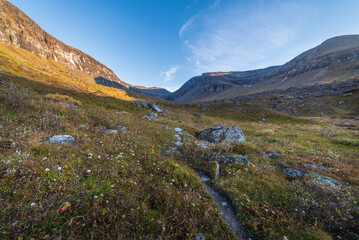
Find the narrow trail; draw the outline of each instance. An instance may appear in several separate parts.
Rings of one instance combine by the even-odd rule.
[[[220,191],[217,190],[205,183],[210,180],[210,178],[200,171],[195,171],[197,175],[200,179],[204,183],[206,191],[214,198],[214,200],[220,209],[220,212],[224,219],[235,234],[242,239],[249,239],[248,233],[247,232],[245,228],[241,223],[237,216],[237,213],[231,202],[231,200],[224,194]]]
[[[242,239],[249,239],[248,233],[237,216],[237,212],[233,206],[231,200],[222,192],[213,188],[205,183],[211,179],[204,173],[200,171],[195,170],[196,174],[200,179],[204,183],[206,191],[212,196],[215,202],[218,206],[221,214],[223,218],[227,223],[230,228],[236,235]],[[165,157],[169,155],[179,147],[182,143],[182,139],[181,134],[184,134],[180,128],[176,128],[174,137],[176,141],[171,148],[164,152],[161,156]],[[217,165],[216,176],[219,176],[219,165]]]

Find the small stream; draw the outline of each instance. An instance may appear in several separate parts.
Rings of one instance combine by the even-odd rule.
[[[205,183],[211,179],[206,174],[201,171],[194,170],[200,179],[204,183],[206,191],[214,198],[214,200],[220,209],[220,212],[224,219],[227,223],[230,228],[236,235],[242,239],[249,239],[248,233],[244,227],[241,223],[237,216],[237,212],[233,206],[231,200],[222,192],[213,188]],[[174,137],[176,141],[173,146],[162,154],[163,158],[169,155],[179,147],[182,143],[182,139],[181,134],[184,134],[180,128],[175,128],[175,132]],[[220,177],[219,176],[219,164],[217,164],[216,169],[216,178]]]
[[[233,232],[238,236],[243,239],[249,239],[248,233],[247,233],[246,229],[242,225],[240,220],[238,219],[236,210],[235,209],[232,204],[231,200],[223,193],[213,188],[207,184],[205,183],[211,179],[207,176],[207,175],[200,171],[195,170],[195,172],[202,182],[204,182],[205,188],[209,194],[213,197],[216,203],[220,209],[220,212],[224,219],[227,223]]]

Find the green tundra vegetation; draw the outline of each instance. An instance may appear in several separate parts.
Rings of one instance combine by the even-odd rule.
[[[333,124],[341,119],[326,117],[296,117],[258,106],[247,104],[225,103],[207,106],[197,105],[180,105],[163,100],[136,95],[123,99],[112,96],[100,96],[95,93],[75,91],[14,76],[1,76],[5,83],[0,89],[0,239],[195,239],[200,232],[208,239],[237,239],[223,219],[213,198],[208,194],[194,170],[201,170],[212,177],[208,184],[223,191],[231,200],[238,213],[239,217],[252,239],[283,239],[283,235],[290,239],[359,239],[358,191],[359,181],[359,127],[341,127]],[[226,143],[210,144],[211,149],[205,149],[194,144],[199,130],[215,125],[236,126],[242,129],[246,138],[246,143]],[[139,118],[151,111],[133,105],[127,100],[143,98],[159,105],[171,119],[158,115],[158,122]],[[219,177],[215,178],[216,162],[208,161],[212,156],[241,154],[247,157],[252,167],[240,163],[221,165]],[[178,126],[189,135],[183,135],[183,144],[168,157],[161,154],[174,144],[174,130]],[[76,145],[65,144],[59,145],[46,143],[52,135],[68,134],[75,138]],[[330,186],[311,179],[310,175],[316,172],[341,182],[339,186]],[[306,177],[290,178],[282,173],[285,168],[291,168],[308,173]],[[114,133],[104,133],[102,129],[115,129],[119,126],[127,127],[127,131],[120,130]],[[329,169],[329,172],[314,169],[303,164],[311,164]],[[275,158],[264,158],[265,152],[275,152],[280,155]],[[358,96],[350,96],[353,102],[357,100]]]

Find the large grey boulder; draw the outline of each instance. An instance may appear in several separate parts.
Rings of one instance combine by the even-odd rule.
[[[240,163],[244,164],[248,166],[252,166],[252,165],[248,160],[246,156],[240,155],[223,155],[221,156],[213,157],[212,156],[211,161],[217,161],[219,163],[229,164],[232,163]]]
[[[159,113],[161,113],[164,111],[161,109],[156,105],[148,102],[142,101],[132,101],[131,104],[135,105],[142,108],[147,108]]]
[[[243,133],[241,129],[235,126],[222,126],[218,124],[210,128],[206,129],[200,131],[199,138],[200,140],[204,140],[212,143],[227,142],[240,142],[245,143],[245,138]]]
[[[74,137],[73,137],[70,135],[55,135],[53,136],[49,139],[49,143],[52,144],[68,144],[75,145],[75,141]]]

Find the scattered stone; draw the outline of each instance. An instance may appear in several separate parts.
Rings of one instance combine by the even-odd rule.
[[[308,164],[304,164],[304,166],[309,167],[316,169],[321,170],[328,172],[332,172],[327,168],[321,167],[315,166],[317,165]]]
[[[261,122],[262,120],[262,122],[266,122],[266,118],[262,118]]]
[[[287,168],[281,173],[283,174],[290,175],[288,176],[295,177],[302,177],[306,175],[301,171],[289,168]]]
[[[205,236],[201,233],[197,233],[199,234],[196,234],[196,236],[195,240],[205,240]]]
[[[352,96],[352,93],[344,93],[343,95],[344,97],[348,96]]]
[[[193,115],[196,117],[199,117],[201,115],[197,112],[196,111]]]
[[[344,103],[344,101],[340,101],[339,100],[338,105],[343,105]]]
[[[289,239],[285,236],[283,236],[283,240],[287,240]]]
[[[85,124],[81,124],[80,126],[79,124],[79,128],[86,128],[86,125]]]
[[[210,177],[205,174],[204,172],[197,170],[195,171],[197,175],[200,179],[201,181],[206,182],[210,180]]]
[[[206,141],[196,141],[198,140],[194,141],[194,142],[196,145],[201,147],[205,149],[211,149],[211,147],[209,145],[210,143]]]
[[[5,83],[3,79],[2,81],[0,78],[0,83],[1,85]]]
[[[143,101],[132,101],[131,104],[135,105],[142,108],[147,108],[159,113],[163,112],[164,111],[157,106],[157,105]]]
[[[268,152],[264,154],[264,157],[267,158],[275,158],[279,157],[279,154],[275,152]]]
[[[203,112],[208,108],[203,107],[201,110]]]
[[[123,131],[127,131],[127,128],[123,126],[118,126],[117,125],[116,130]]]
[[[162,112],[161,112],[158,114],[169,119],[170,119],[172,118],[168,115]]]
[[[179,133],[179,132],[176,131],[174,135],[175,141],[175,142],[171,148],[166,151],[161,155],[164,157],[169,156],[173,151],[177,150],[177,149],[181,144],[182,146],[182,139]]]
[[[78,106],[74,104],[66,102],[59,102],[59,104],[64,105],[71,108],[76,109],[78,109]]]
[[[222,202],[222,206],[227,206],[227,202]]]
[[[75,141],[74,137],[73,137],[70,135],[55,135],[53,136],[49,139],[49,143],[52,144],[68,144],[75,145]]]
[[[112,129],[106,129],[98,131],[99,133],[108,134],[117,134],[118,132],[118,130]]]
[[[215,177],[216,179],[219,178],[220,174],[220,166],[218,162],[216,165],[216,172]]]
[[[250,164],[246,156],[240,155],[223,155],[221,156],[213,157],[209,160],[213,161],[217,161],[219,163],[227,164],[240,163],[244,164],[248,166],[252,166],[251,162]]]
[[[140,118],[142,119],[146,119],[152,121],[157,121],[157,114],[152,112],[151,111],[150,115],[145,115]]]
[[[179,123],[183,123],[183,121],[182,120],[178,120]]]
[[[177,132],[181,132],[184,131],[180,128],[175,128],[175,131]]]
[[[207,129],[201,130],[199,135],[199,139],[214,143],[223,142],[240,142],[245,143],[245,139],[243,133],[241,129],[235,126],[222,126],[217,124],[217,125]]]

